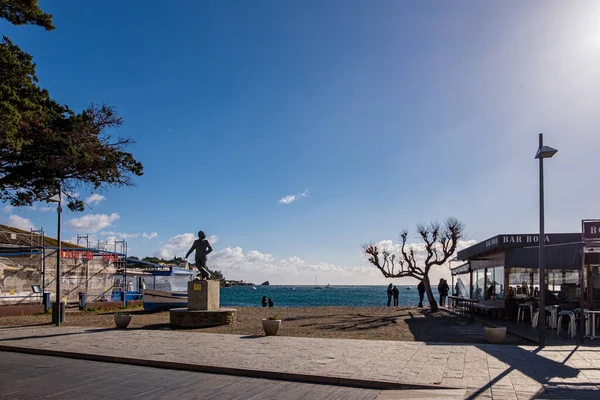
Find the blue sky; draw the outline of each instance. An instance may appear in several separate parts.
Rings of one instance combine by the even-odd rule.
[[[128,234],[130,253],[137,255],[183,255],[197,230],[213,235],[215,252],[208,265],[223,270],[228,278],[277,283],[312,283],[317,275],[320,283],[386,283],[359,253],[363,243],[396,240],[401,229],[454,215],[466,224],[466,240],[482,240],[499,233],[538,231],[537,163],[534,158],[539,132],[544,132],[546,143],[560,150],[546,165],[547,231],[578,232],[582,218],[600,217],[598,174],[600,79],[600,4],[595,1],[515,1],[493,2],[467,1],[310,1],[204,2],[40,1],[44,10],[54,15],[55,32],[33,27],[14,27],[0,21],[0,31],[35,57],[40,82],[56,99],[78,110],[92,102],[113,104],[126,123],[118,133],[138,141],[132,152],[145,166],[145,175],[135,180],[136,186],[99,192],[104,198],[83,214],[64,213],[66,238],[86,233],[108,240]],[[55,236],[55,214],[37,209],[3,209],[0,221],[43,228]],[[297,200],[284,204],[278,201],[294,194]]]

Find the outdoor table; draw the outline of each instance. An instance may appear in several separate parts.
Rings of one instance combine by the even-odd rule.
[[[596,338],[600,338],[600,336],[596,336],[596,327],[595,318],[596,314],[600,314],[600,310],[584,310],[584,313],[590,315],[591,328],[591,336],[585,336],[591,339],[589,340],[593,340]]]

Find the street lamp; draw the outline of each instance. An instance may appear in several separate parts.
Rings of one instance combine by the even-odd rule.
[[[539,159],[539,204],[540,217],[539,221],[540,225],[539,241],[539,268],[540,295],[538,315],[539,343],[540,348],[545,346],[545,297],[546,293],[545,276],[545,261],[544,257],[545,253],[545,238],[544,215],[544,190],[543,167],[543,162],[544,158],[551,158],[559,150],[543,145],[543,134],[539,133],[539,146],[535,156],[536,159]]]
[[[58,194],[54,196],[47,200],[49,202],[54,202],[58,203],[57,210],[57,238],[58,244],[57,251],[56,274],[56,291],[55,310],[53,310],[53,314],[55,319],[55,324],[58,328],[60,325],[60,320],[62,315],[61,310],[60,304],[61,300],[60,296],[61,288],[61,256],[62,252],[61,233],[61,224],[62,202],[62,188],[60,182],[58,185]]]

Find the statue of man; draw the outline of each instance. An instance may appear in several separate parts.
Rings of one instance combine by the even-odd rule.
[[[200,273],[202,280],[206,280],[210,278],[210,273],[206,265],[207,255],[212,252],[212,248],[206,237],[205,233],[202,231],[198,231],[198,240],[195,240],[193,244],[187,253],[185,257],[186,259],[194,250],[196,251],[195,258],[196,266]]]

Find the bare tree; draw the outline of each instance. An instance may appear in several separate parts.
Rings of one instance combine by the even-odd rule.
[[[401,242],[401,250],[398,256],[373,244],[364,246],[364,253],[369,256],[369,261],[387,278],[413,277],[424,283],[428,300],[433,313],[439,309],[433,294],[429,274],[432,267],[446,263],[456,250],[458,241],[463,237],[464,225],[455,218],[448,218],[443,225],[437,222],[433,222],[428,225],[418,224],[417,230],[425,245],[426,256],[422,266],[418,264],[415,253],[415,249],[411,246],[407,246],[408,231],[404,230],[400,235]]]

